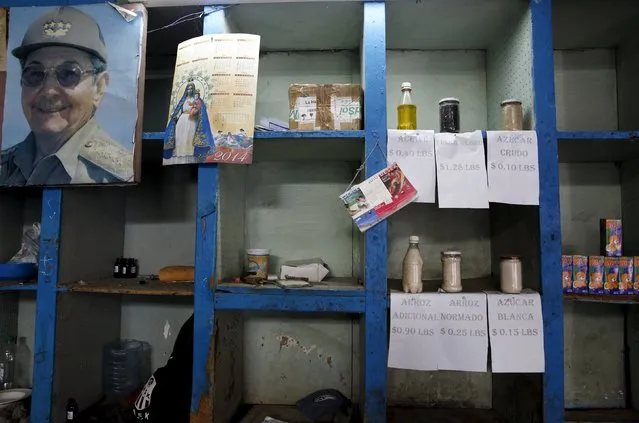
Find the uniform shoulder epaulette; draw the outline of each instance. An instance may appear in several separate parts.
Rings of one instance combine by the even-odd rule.
[[[119,143],[102,130],[97,130],[83,145],[79,154],[83,159],[100,168],[114,177],[124,182],[134,181],[134,162],[133,153],[128,151],[121,147]]]
[[[0,153],[0,164],[4,164],[11,160],[11,159],[21,145],[21,143],[19,143],[5,150],[1,150]]]

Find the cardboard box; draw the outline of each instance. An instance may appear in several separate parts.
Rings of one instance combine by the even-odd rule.
[[[604,294],[604,286],[603,282],[604,278],[604,256],[589,256],[588,260],[589,262],[589,276],[588,289],[589,293],[594,294]]]
[[[609,257],[622,257],[622,221],[619,219],[600,219],[600,254]]]
[[[578,293],[583,294],[588,293],[588,257],[580,255],[573,255],[573,260],[572,293]]]
[[[289,88],[289,129],[294,130],[308,131],[317,130],[362,130],[362,93],[361,86],[357,84],[292,84]]]
[[[573,257],[570,255],[562,255],[562,284],[564,293],[571,293],[572,291],[573,264]]]
[[[284,280],[287,279],[293,279],[298,278],[310,282],[319,282],[323,280],[329,272],[329,269],[322,259],[315,258],[313,259],[290,261],[283,263],[280,270],[280,279]]]
[[[633,294],[634,290],[633,285],[633,272],[634,274],[633,257],[619,257],[619,294]]]
[[[604,257],[604,294],[619,294],[619,258],[615,257]]]

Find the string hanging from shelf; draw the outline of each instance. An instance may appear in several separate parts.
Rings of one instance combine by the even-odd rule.
[[[216,12],[223,10],[230,7],[235,5],[227,5],[225,6],[216,6],[213,10],[206,12],[205,11],[190,13],[181,17],[170,23],[161,27],[157,28],[147,31],[147,35],[148,34],[167,29],[188,22],[204,18],[204,17]]]
[[[353,178],[349,184],[346,190],[347,191],[352,187],[355,181],[359,175],[365,168],[366,164],[373,152],[377,149],[380,151],[385,161],[387,162],[387,158],[386,154],[381,148],[378,141],[375,144],[368,154],[365,158],[363,163],[362,164],[357,170]]]

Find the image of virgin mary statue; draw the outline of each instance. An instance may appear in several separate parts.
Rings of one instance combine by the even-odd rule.
[[[198,162],[204,160],[206,156],[213,153],[215,148],[208,118],[206,106],[193,82],[189,82],[186,87],[182,96],[172,112],[165,134],[163,155],[165,159],[178,158],[196,158]],[[186,159],[185,163],[191,162]]]

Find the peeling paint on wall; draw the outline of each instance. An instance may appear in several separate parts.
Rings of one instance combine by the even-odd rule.
[[[276,337],[280,343],[280,351],[284,347],[288,348],[291,347],[296,347],[305,354],[308,355],[317,348],[315,344],[308,347],[306,347],[299,342],[299,340],[289,336],[284,335],[280,335]],[[318,351],[318,356],[321,357],[321,356]]]

